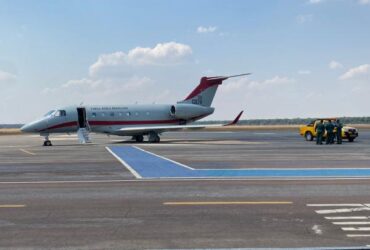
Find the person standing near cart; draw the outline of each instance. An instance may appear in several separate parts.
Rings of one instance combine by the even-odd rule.
[[[336,132],[337,144],[342,144],[342,131],[343,125],[340,121],[339,118],[336,123],[336,130],[337,128]]]
[[[320,145],[324,144],[322,143],[324,132],[325,134],[325,127],[323,123],[323,120],[319,121],[316,125],[316,129],[315,127],[317,135],[316,138],[316,144]]]
[[[335,128],[332,122],[330,121],[332,120],[328,120],[328,122],[325,127],[327,133],[326,138],[326,144],[333,144],[334,142],[334,128]]]

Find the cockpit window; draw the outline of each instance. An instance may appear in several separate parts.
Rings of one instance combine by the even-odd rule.
[[[57,116],[55,117],[60,116],[66,116],[66,111],[64,110],[57,110],[56,112],[55,110],[54,116]]]
[[[43,116],[45,117],[49,116],[54,112],[56,111],[54,110],[52,110],[48,112]]]

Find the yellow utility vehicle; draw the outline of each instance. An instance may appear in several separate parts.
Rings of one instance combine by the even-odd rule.
[[[307,141],[312,141],[317,135],[316,128],[316,124],[322,120],[323,120],[325,126],[327,124],[330,119],[334,125],[335,127],[337,119],[335,118],[328,118],[324,119],[317,119],[312,121],[308,124],[300,127],[300,135],[304,137]],[[343,125],[342,132],[342,138],[344,139],[348,139],[349,142],[353,142],[356,137],[358,137],[358,131],[356,128]],[[324,138],[326,138],[326,133],[325,131]],[[336,134],[336,127],[334,131]]]

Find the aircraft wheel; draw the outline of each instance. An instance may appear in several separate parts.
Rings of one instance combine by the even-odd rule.
[[[139,135],[135,136],[136,143],[137,142],[141,143],[139,142],[143,142],[144,138],[143,135]]]
[[[157,133],[153,132],[154,133],[150,133],[148,136],[148,141],[151,143],[156,143],[160,142],[160,138]]]
[[[45,140],[43,146],[52,146],[52,144],[50,140],[46,140],[46,142]]]

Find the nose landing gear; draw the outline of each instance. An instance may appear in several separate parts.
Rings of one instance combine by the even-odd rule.
[[[46,135],[41,135],[44,136],[45,140],[44,141],[43,146],[52,146],[52,144],[50,140],[49,139],[49,135],[48,134]]]

